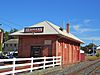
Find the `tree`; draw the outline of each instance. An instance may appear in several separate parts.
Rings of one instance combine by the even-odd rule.
[[[10,39],[13,39],[17,37],[11,36],[8,35],[12,33],[13,33],[17,31],[19,31],[15,28],[14,28],[9,31],[5,31],[4,34],[4,42]]]
[[[0,27],[1,32],[3,32],[5,31],[1,28]]]
[[[16,28],[12,28],[14,29],[11,29],[9,33],[10,33],[10,34],[15,32],[18,31]],[[9,36],[10,39],[16,39],[18,37],[14,36]]]
[[[14,28],[10,30],[10,33],[13,33],[19,30],[15,28]]]
[[[89,43],[89,44],[83,47],[81,45],[81,49],[85,51],[85,53],[89,53],[89,54],[93,53],[93,47],[94,45],[94,50],[95,50],[97,46],[95,44],[91,43]],[[95,53],[97,52],[95,51],[94,51]]]
[[[9,32],[7,30],[4,34],[4,41],[10,40],[9,39]]]

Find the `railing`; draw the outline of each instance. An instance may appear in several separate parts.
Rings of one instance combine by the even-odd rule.
[[[13,75],[16,73],[27,71],[28,73],[28,71],[32,72],[33,70],[40,69],[46,69],[48,67],[55,67],[57,65],[61,65],[61,56],[56,56],[58,57],[52,56],[54,57],[44,57],[32,58],[34,57],[28,58],[20,58],[6,59],[0,59],[0,63],[4,63],[4,64],[0,66],[0,75],[12,74]],[[9,63],[11,64],[8,64]]]

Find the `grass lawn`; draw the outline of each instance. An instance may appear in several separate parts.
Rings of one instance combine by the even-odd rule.
[[[93,60],[100,59],[100,55],[99,57],[95,56],[86,56],[86,60],[91,60],[92,61]]]

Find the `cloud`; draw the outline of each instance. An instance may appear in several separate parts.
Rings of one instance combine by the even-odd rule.
[[[73,29],[82,33],[85,32],[91,32],[100,31],[100,29],[96,29],[88,28],[84,28],[80,27],[77,23],[77,25],[75,25],[74,24]]]
[[[82,28],[78,31],[83,32],[90,32],[99,31],[99,29],[94,29],[86,28]]]
[[[73,26],[73,29],[82,33],[84,32],[93,32],[93,31],[98,31],[99,29],[92,29],[90,27],[86,28],[87,26],[91,25],[89,23],[91,23],[93,20],[92,19],[86,19],[82,21],[82,22]],[[85,26],[83,27],[83,26]],[[85,28],[84,28],[85,27]]]
[[[72,27],[76,30],[79,30],[79,25],[75,25]]]
[[[83,22],[86,24],[90,23],[91,22],[93,21],[90,19],[85,19]]]

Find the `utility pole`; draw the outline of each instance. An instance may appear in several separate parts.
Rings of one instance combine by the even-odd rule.
[[[93,57],[95,54],[94,49],[94,45],[93,41],[94,42],[92,38],[92,41],[93,47],[92,45],[93,53]]]

